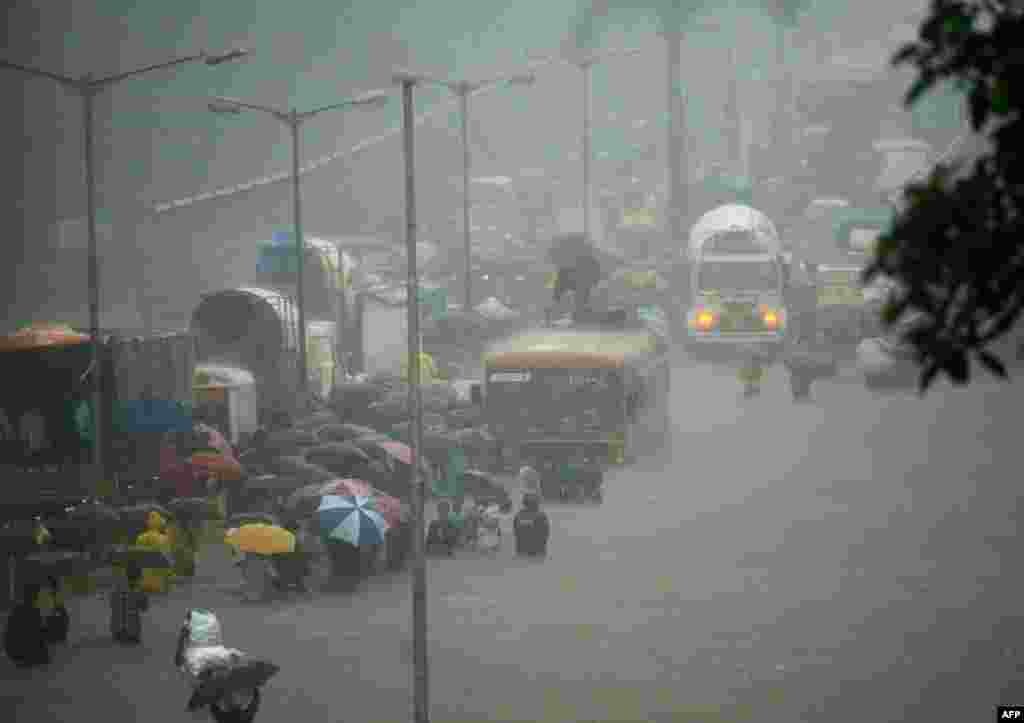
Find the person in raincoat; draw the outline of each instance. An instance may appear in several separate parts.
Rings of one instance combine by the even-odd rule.
[[[540,497],[532,492],[523,496],[522,508],[515,516],[513,522],[513,529],[515,541],[516,554],[520,556],[535,557],[546,557],[548,540],[550,535],[550,523],[547,516],[540,507]]]
[[[136,538],[136,546],[149,550],[157,551],[169,556],[171,552],[170,539],[166,533],[166,521],[160,513],[154,510],[147,515],[146,530]],[[167,592],[169,579],[173,571],[166,569],[145,568],[142,573],[141,589],[148,593],[162,593]]]
[[[757,350],[752,350],[746,357],[740,369],[739,378],[743,385],[743,397],[750,398],[756,396],[761,393],[761,385],[764,375],[764,359],[762,354]]]

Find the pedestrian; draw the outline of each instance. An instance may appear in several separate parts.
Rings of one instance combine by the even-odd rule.
[[[325,545],[330,565],[331,583],[344,585],[349,588],[354,588],[360,577],[361,573],[362,554],[360,548],[344,541],[333,539],[325,540]]]
[[[760,351],[754,350],[749,353],[741,366],[739,374],[740,379],[743,384],[743,396],[746,398],[751,398],[760,394],[761,390],[761,385],[764,375],[764,361]]]
[[[453,499],[451,510],[448,517],[457,539],[456,545],[460,547],[464,546],[467,541],[467,532],[466,515],[464,511],[465,499],[460,496]]]
[[[125,567],[124,577],[119,579],[109,598],[111,615],[110,622],[112,636],[117,643],[135,645],[141,644],[142,634],[142,614],[149,609],[149,600],[141,585],[143,575],[142,570],[137,562],[129,560]]]
[[[521,490],[525,493],[531,492],[540,495],[542,492],[542,486],[540,474],[533,466],[527,465],[520,468],[518,475],[518,479]]]
[[[428,528],[425,545],[427,553],[444,553],[452,557],[458,540],[458,533],[451,521],[451,504],[445,500],[440,500],[437,505],[437,518],[431,522]]]
[[[66,644],[70,626],[70,616],[64,601],[64,596],[56,577],[50,576],[48,580],[49,588],[47,612],[44,616],[44,626],[48,644]]]
[[[24,585],[22,601],[14,607],[8,617],[4,633],[4,646],[7,656],[19,667],[26,668],[50,664],[51,654],[46,636],[45,621],[38,605],[38,598],[42,588],[36,582]]]
[[[813,376],[806,361],[798,358],[792,359],[792,358],[787,361],[787,367],[790,377],[790,382],[791,390],[794,401],[805,401],[810,398],[813,381]]]
[[[501,548],[501,539],[500,512],[497,505],[488,506],[481,503],[477,506],[480,520],[477,538],[477,549],[484,552],[495,553]]]
[[[550,523],[547,516],[540,507],[540,497],[532,492],[523,496],[522,508],[515,516],[513,522],[513,529],[515,540],[516,554],[520,556],[535,557],[547,557],[547,546],[550,533]]]

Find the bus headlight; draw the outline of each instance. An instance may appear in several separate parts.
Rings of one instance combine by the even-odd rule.
[[[691,323],[694,328],[699,331],[709,331],[715,328],[718,322],[717,314],[713,311],[708,309],[697,309],[694,313],[691,319]]]
[[[764,325],[769,329],[776,330],[780,325],[780,317],[777,311],[771,309],[767,309],[762,314],[762,320]]]

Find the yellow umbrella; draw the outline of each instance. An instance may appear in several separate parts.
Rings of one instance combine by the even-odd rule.
[[[90,340],[89,335],[77,332],[68,325],[58,324],[40,324],[23,328],[13,334],[0,338],[0,351],[28,351],[53,347],[70,346],[85,343]]]
[[[270,555],[288,553],[295,551],[296,539],[293,533],[279,526],[260,523],[252,523],[228,530],[225,534],[225,542],[241,552],[264,555]]]

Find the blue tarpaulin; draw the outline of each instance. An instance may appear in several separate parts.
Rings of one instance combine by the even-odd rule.
[[[162,400],[136,400],[132,401],[119,402],[115,415],[115,425],[120,433],[146,433],[187,432],[192,429],[192,418],[190,405],[181,402]]]

